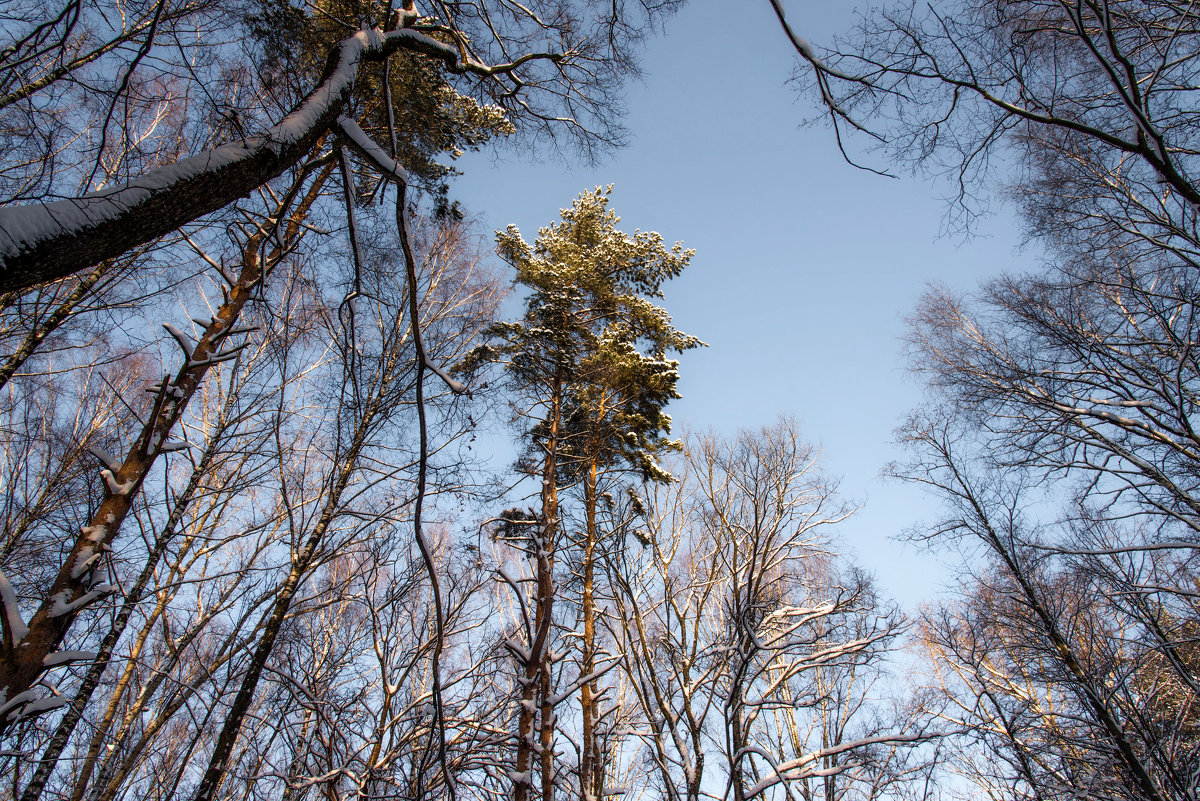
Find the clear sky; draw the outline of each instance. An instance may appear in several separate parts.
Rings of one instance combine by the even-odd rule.
[[[799,97],[787,83],[794,55],[765,0],[738,3],[692,0],[646,48],[644,81],[628,86],[630,145],[594,168],[569,167],[550,159],[536,164],[512,154],[467,155],[458,165],[465,173],[451,190],[490,230],[516,223],[528,242],[584,189],[615,183],[611,207],[622,217],[621,230],[654,230],[697,251],[688,272],[666,288],[666,304],[678,327],[709,342],[709,349],[685,353],[680,367],[683,398],[668,409],[678,425],[729,432],[770,423],[780,414],[795,416],[809,440],[822,447],[825,469],[842,479],[842,495],[865,505],[841,530],[843,539],[892,596],[911,608],[952,578],[931,555],[891,539],[934,511],[920,490],[878,480],[880,468],[899,454],[891,444],[892,432],[905,412],[921,403],[920,383],[907,375],[901,352],[904,318],[930,280],[968,290],[990,274],[1027,267],[1033,255],[1017,251],[1019,227],[1005,214],[982,221],[973,239],[944,235],[944,189],[921,177],[881,178],[842,162],[829,126],[799,126],[813,111],[812,98]],[[790,24],[817,45],[853,24],[853,4],[790,1]]]

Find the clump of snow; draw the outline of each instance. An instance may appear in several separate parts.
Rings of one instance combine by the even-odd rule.
[[[0,573],[0,601],[5,621],[10,637],[10,647],[15,649],[29,632],[28,628],[21,616],[18,608],[16,594],[11,584],[1,570]]]
[[[47,669],[56,667],[78,661],[92,661],[97,657],[97,653],[90,651],[73,651],[72,650],[55,652],[47,655],[43,660],[42,665]]]
[[[110,584],[99,584],[83,595],[72,601],[67,601],[65,592],[57,593],[51,597],[52,605],[48,617],[55,618],[75,613],[95,601],[118,590],[117,586]]]
[[[100,446],[93,446],[89,448],[89,452],[102,463],[104,467],[115,473],[119,470],[122,463]]]
[[[101,475],[110,493],[120,496],[127,495],[133,490],[135,483],[133,480],[122,482],[118,481],[112,471],[108,469],[102,469]]]

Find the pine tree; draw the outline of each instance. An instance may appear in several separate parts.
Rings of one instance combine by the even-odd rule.
[[[528,400],[526,446],[518,468],[541,479],[540,511],[536,525],[528,526],[528,553],[534,558],[537,583],[533,637],[520,654],[524,665],[513,798],[524,801],[532,785],[532,757],[538,755],[542,801],[551,799],[555,782],[553,762],[555,732],[550,641],[555,598],[554,566],[562,538],[559,490],[566,484],[582,485],[585,524],[581,544],[582,653],[579,667],[583,728],[579,791],[582,798],[599,798],[603,788],[603,753],[596,736],[599,707],[596,656],[594,565],[599,534],[596,523],[597,485],[604,471],[621,467],[636,471],[644,480],[669,481],[656,455],[678,445],[670,439],[670,418],[662,409],[677,395],[677,362],[666,358],[668,351],[684,351],[704,343],[675,329],[667,312],[653,302],[662,298],[662,284],[681,273],[694,253],[677,243],[668,248],[658,233],[636,231],[632,236],[616,229],[619,219],[608,207],[611,187],[581,194],[558,222],[542,229],[531,247],[512,226],[498,235],[498,253],[517,270],[516,283],[529,290],[524,313],[519,321],[492,326],[493,349],[478,354],[503,361],[511,387]]]

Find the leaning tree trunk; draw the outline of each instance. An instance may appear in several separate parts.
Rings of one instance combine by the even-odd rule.
[[[228,144],[147,172],[127,184],[77,197],[46,203],[34,203],[0,209],[0,293],[26,290],[45,282],[63,278],[150,242],[247,195],[300,162],[329,131],[350,101],[360,61],[381,61],[402,50],[441,60],[450,71],[492,75],[514,66],[491,68],[463,58],[457,49],[408,28],[395,30],[363,29],[341,41],[330,53],[319,83],[293,111],[264,134]],[[406,24],[416,21],[415,11],[405,14]]]
[[[184,362],[171,381],[164,375],[149,418],[122,462],[101,453],[105,466],[101,474],[108,492],[72,547],[41,604],[27,625],[21,619],[12,589],[0,573],[0,602],[5,637],[0,645],[0,735],[27,710],[39,709],[40,694],[33,687],[46,668],[44,661],[54,653],[80,611],[117,588],[96,582],[96,569],[104,552],[110,550],[141,486],[160,454],[177,447],[169,437],[212,366],[236,356],[241,347],[228,347],[227,338],[236,331],[236,322],[245,305],[287,249],[279,246],[268,255],[265,267],[259,251],[269,232],[260,229],[244,246],[241,272],[195,345],[188,344],[183,333],[169,326],[185,355]],[[298,235],[299,223],[319,194],[319,187],[333,169],[328,164],[290,219],[288,234]]]

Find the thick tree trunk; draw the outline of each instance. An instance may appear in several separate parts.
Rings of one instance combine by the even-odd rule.
[[[330,54],[318,85],[292,112],[263,135],[228,144],[150,171],[124,185],[78,197],[47,203],[35,203],[0,209],[0,293],[26,290],[45,282],[63,278],[150,242],[247,195],[301,161],[334,124],[351,96],[360,61],[378,61],[404,49],[440,59],[456,71],[490,72],[477,64],[460,65],[458,50],[407,28],[388,32],[366,28],[341,41]]]

